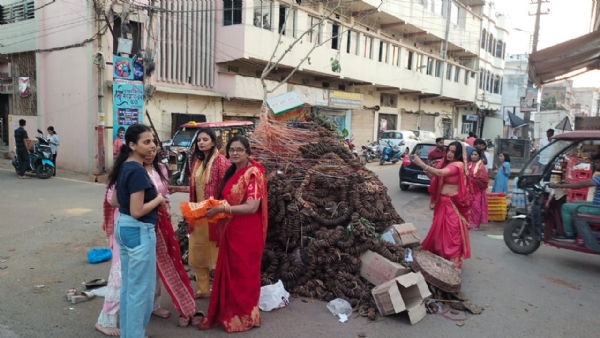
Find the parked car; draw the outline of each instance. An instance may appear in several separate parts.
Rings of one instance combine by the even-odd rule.
[[[435,140],[437,138],[434,132],[430,131],[420,130],[411,130],[416,136],[419,140],[419,141],[423,141],[427,140],[427,141],[431,140]]]
[[[404,156],[399,171],[399,186],[402,191],[407,191],[411,185],[412,186],[429,187],[430,181],[429,177],[427,177],[422,168],[413,163],[413,154],[417,154],[425,163],[430,152],[434,150],[436,146],[435,142],[422,142],[417,144],[409,154]]]
[[[388,145],[388,141],[392,142],[392,146],[400,146],[403,151],[407,153],[410,153],[416,144],[419,142],[417,137],[412,131],[404,130],[390,130],[382,133],[382,134],[379,140],[380,149],[383,153],[383,149]]]

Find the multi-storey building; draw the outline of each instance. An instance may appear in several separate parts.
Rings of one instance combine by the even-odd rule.
[[[432,130],[439,135],[452,136],[460,133],[458,109],[476,101],[479,76],[479,57],[484,49],[489,55],[485,78],[492,93],[502,74],[494,69],[502,35],[495,28],[492,40],[487,37],[483,49],[481,38],[485,0],[358,1],[224,0],[84,1],[0,0],[3,9],[0,30],[0,60],[9,69],[13,87],[6,100],[14,117],[27,116],[30,134],[38,127],[54,126],[61,136],[59,166],[86,172],[95,172],[111,166],[114,129],[113,75],[120,38],[131,40],[130,56],[137,55],[155,69],[143,88],[146,100],[140,119],[147,123],[151,119],[161,139],[168,139],[180,122],[189,120],[256,119],[264,100],[292,90],[310,107],[337,121],[341,129],[346,129],[358,145],[377,138],[384,129]],[[17,90],[18,78],[28,78],[31,95],[22,98]],[[263,71],[273,56],[278,66],[266,75]]]
[[[494,138],[502,134],[503,123],[501,106],[502,102],[503,83],[506,49],[506,42],[508,35],[506,16],[496,11],[493,3],[489,2],[474,8],[482,18],[481,25],[480,47],[478,53],[478,71],[477,92],[472,102],[459,110],[459,134],[465,135],[472,131],[477,135],[484,138]]]

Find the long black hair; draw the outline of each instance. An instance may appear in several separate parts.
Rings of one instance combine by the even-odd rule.
[[[198,132],[196,141],[193,146],[193,158],[197,158],[198,160],[202,161],[204,168],[207,165],[213,155],[215,149],[217,144],[217,137],[215,131],[211,128],[201,128]],[[208,135],[212,141],[213,145],[209,151],[207,156],[205,156],[204,152],[199,149],[198,144],[198,139],[201,133],[204,133]]]
[[[504,162],[510,163],[511,162],[510,155],[509,155],[506,153],[502,153],[502,154],[504,157]]]
[[[446,149],[446,155],[450,150],[450,146],[454,146],[455,147],[455,151],[454,156],[455,160],[460,161],[464,161],[463,154],[463,147],[462,143],[458,141],[453,141],[455,142],[450,143]]]
[[[126,131],[124,137],[125,142],[120,148],[117,158],[114,160],[114,164],[110,173],[108,177],[109,181],[108,186],[112,188],[115,184],[119,175],[122,164],[127,160],[132,152],[131,148],[129,147],[129,143],[137,143],[140,138],[140,135],[146,132],[151,132],[150,128],[142,124],[135,124],[130,126]]]
[[[161,168],[165,168],[165,165],[159,162],[159,152],[157,151],[156,155],[153,160],[152,165],[152,166],[156,172],[158,172],[160,178],[164,185],[168,187],[168,180],[165,176]]]
[[[57,135],[57,134],[53,126],[49,126],[47,129],[48,131],[52,131],[52,133]]]
[[[232,143],[237,141],[241,143],[244,147],[248,155],[251,155],[251,148],[248,140],[244,137],[240,135],[236,135],[229,140],[226,146],[226,157],[229,158],[229,151]],[[224,187],[227,182],[233,175],[236,171],[236,165],[232,164],[226,171],[223,178],[221,183],[218,189],[217,199],[222,199],[222,191]]]

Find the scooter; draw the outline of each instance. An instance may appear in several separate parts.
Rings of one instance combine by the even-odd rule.
[[[398,162],[403,154],[402,150],[401,149],[399,145],[394,146],[390,141],[387,141],[387,146],[383,148],[382,154],[380,160],[380,165],[382,165],[386,162],[392,162],[392,164],[394,164]]]
[[[374,158],[378,158],[381,156],[381,152],[379,148],[379,142],[375,141],[366,146],[361,146],[363,152],[362,155],[364,156],[365,160],[368,164],[372,162]]]
[[[494,143],[493,140],[489,139],[484,140],[486,141],[486,145],[488,149],[492,148],[494,147]]]
[[[37,132],[42,136],[36,136],[38,143],[34,144],[34,152],[29,154],[29,164],[27,167],[26,172],[33,172],[41,179],[46,179],[52,177],[55,171],[54,163],[52,161],[52,152],[47,139],[43,137],[42,131],[38,129]],[[16,155],[16,147],[15,150],[15,157],[10,161],[18,174],[19,172],[19,166],[18,159]]]

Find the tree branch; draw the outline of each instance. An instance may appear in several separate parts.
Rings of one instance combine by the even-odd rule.
[[[285,31],[285,29],[289,15],[295,11],[294,4],[290,3],[289,7],[286,7],[288,10],[285,17],[283,25],[283,29],[279,29],[279,27],[278,26],[279,31],[278,40],[274,50],[268,62],[266,67],[263,69],[263,73],[261,76],[261,80],[265,75],[265,71],[270,68],[273,60],[278,50],[279,45],[282,44],[283,31]],[[281,6],[281,4],[278,5]]]
[[[370,14],[378,10],[383,4],[383,0],[382,0],[378,6],[366,15],[359,21],[354,23],[352,26],[345,30],[341,29],[340,30],[337,35],[331,37],[323,41],[319,44],[315,44],[308,52],[305,56],[295,68],[282,80],[272,89],[266,90],[265,95],[265,99],[268,94],[272,93],[288,81],[295,73],[300,67],[310,56],[315,49],[322,46],[330,41],[334,38],[337,38],[344,35],[343,34],[348,31],[351,30],[365,18]],[[295,44],[300,38],[297,39],[286,51],[278,61],[277,63],[288,53]],[[333,12],[333,9],[328,17],[322,19],[321,22],[326,19],[330,17]],[[266,83],[263,82],[263,88],[266,89]],[[341,43],[338,49],[338,53],[341,47]],[[307,33],[305,32],[303,36]]]
[[[332,9],[330,11],[329,15],[325,17],[322,16],[320,20],[299,36],[284,52],[277,60],[276,62],[272,64],[270,68],[265,68],[262,75],[261,79],[265,78],[275,68],[276,68],[279,63],[288,53],[292,51],[293,47],[299,42],[303,40],[304,36],[310,33],[314,33],[314,28],[321,25],[324,21],[331,18],[335,11],[341,7],[342,0],[337,0],[337,5]],[[280,38],[281,40],[281,35]],[[276,48],[277,50],[277,45]]]

